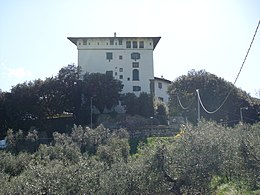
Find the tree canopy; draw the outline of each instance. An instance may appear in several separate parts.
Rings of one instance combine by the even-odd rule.
[[[150,117],[154,116],[154,111],[153,98],[150,94],[142,92],[141,92],[139,96],[138,97],[133,93],[128,93],[123,95],[122,100],[122,105],[124,105],[126,110],[126,113],[133,115],[139,115],[145,117]]]
[[[214,111],[225,101],[224,105],[215,114],[210,114],[204,111],[201,106],[200,110],[201,112],[201,117],[208,119],[210,119],[230,125],[238,123],[240,119],[240,108],[248,108],[247,110],[243,110],[243,117],[245,122],[249,123],[253,123],[259,120],[258,116],[258,112],[260,107],[260,100],[250,97],[250,95],[234,86],[232,83],[228,82],[221,78],[213,74],[209,73],[204,70],[196,71],[191,69],[187,75],[183,75],[177,78],[170,86],[168,92],[170,96],[169,107],[170,105],[170,113],[173,115],[182,115],[183,117],[187,117],[190,122],[197,123],[197,97],[196,90],[198,89],[203,104],[208,111]],[[229,97],[226,99],[227,95]]]
[[[74,124],[85,124],[89,121],[89,117],[90,103],[90,98],[93,97],[93,104],[101,112],[103,112],[105,108],[110,109],[117,105],[120,98],[120,93],[123,87],[121,81],[117,80],[110,76],[104,74],[96,73],[81,75],[81,70],[76,66],[72,64],[62,68],[56,76],[47,78],[43,80],[40,79],[15,85],[17,86],[12,87],[11,92],[0,92],[0,108],[1,136],[3,136],[3,131],[11,128],[15,130],[20,129],[28,129],[32,126],[41,126],[42,129],[46,124],[46,120],[68,115],[68,114],[73,115]]]
[[[111,75],[104,74],[98,73],[94,73],[88,74],[88,73],[84,75],[82,86],[83,93],[87,103],[89,104],[90,103],[90,99],[92,98],[93,104],[102,114],[105,108],[110,109],[117,105],[118,105],[120,97],[120,92],[122,91],[123,87],[122,82],[113,78]]]

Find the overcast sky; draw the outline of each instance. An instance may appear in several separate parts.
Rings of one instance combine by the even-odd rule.
[[[230,82],[234,82],[247,51],[260,17],[260,0],[124,0],[33,0],[0,0],[0,90],[7,91],[16,84],[40,78],[44,79],[58,73],[59,69],[71,63],[77,64],[77,48],[66,37],[87,36],[113,36],[114,32],[119,36],[162,36],[154,52],[154,62],[155,76],[173,80],[192,69],[199,70],[204,69]],[[254,96],[260,88],[260,32],[258,32],[252,48],[236,85]]]

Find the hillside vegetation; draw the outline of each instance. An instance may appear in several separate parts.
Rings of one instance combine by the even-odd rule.
[[[148,138],[147,143],[140,143],[137,153],[130,155],[129,137],[127,131],[123,129],[112,131],[101,126],[93,129],[74,126],[71,134],[53,133],[54,140],[50,143],[39,145],[38,132],[32,131],[25,135],[21,132],[15,133],[8,131],[8,139],[9,145],[7,151],[0,151],[0,179],[1,185],[0,194],[200,194],[258,194],[260,187],[260,122],[253,125],[238,125],[232,128],[219,125],[213,122],[202,121],[197,128],[190,125],[183,126],[179,134],[173,137],[161,138]]]
[[[203,70],[198,71],[190,70],[187,75],[183,75],[174,80],[170,86],[168,91],[170,96],[169,106],[169,110],[171,115],[176,115],[185,117],[190,122],[196,125],[197,121],[198,106],[197,101],[198,96],[196,90],[198,90],[200,95],[201,100],[203,104],[207,111],[204,110],[202,106],[200,106],[200,111],[201,117],[209,120],[213,120],[219,123],[223,123],[231,126],[239,123],[241,116],[240,109],[243,108],[243,120],[244,122],[252,124],[260,120],[259,116],[260,110],[260,100],[252,97],[244,91],[238,88],[231,83],[227,81],[222,78],[210,73]]]

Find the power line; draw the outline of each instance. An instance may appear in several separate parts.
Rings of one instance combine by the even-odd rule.
[[[190,108],[194,101],[190,102],[192,103],[186,107],[184,107],[180,100],[178,93],[177,94],[177,99],[179,104],[183,110],[188,110],[186,109]]]
[[[257,27],[254,34],[253,38],[248,49],[245,57],[240,69],[238,74],[236,78],[234,84],[233,82],[234,86],[236,82],[237,81],[240,74],[244,65],[250,50],[253,43],[258,30],[260,24],[260,20],[259,19]]]
[[[202,107],[206,113],[207,112],[209,114],[213,114],[217,112],[226,102],[231,93],[234,89],[234,87],[232,87],[227,95],[220,106],[216,109],[213,111],[208,111],[203,104],[199,94],[199,90],[196,90],[198,98]],[[243,67],[246,61],[247,57],[249,53],[253,43],[258,30],[260,24],[260,20],[259,20],[253,37],[249,47],[247,51],[246,55],[241,66],[236,78],[233,84],[234,85],[235,85],[239,77]]]

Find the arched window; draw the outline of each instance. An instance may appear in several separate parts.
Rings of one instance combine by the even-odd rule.
[[[135,69],[132,71],[133,81],[139,81],[139,70]]]

